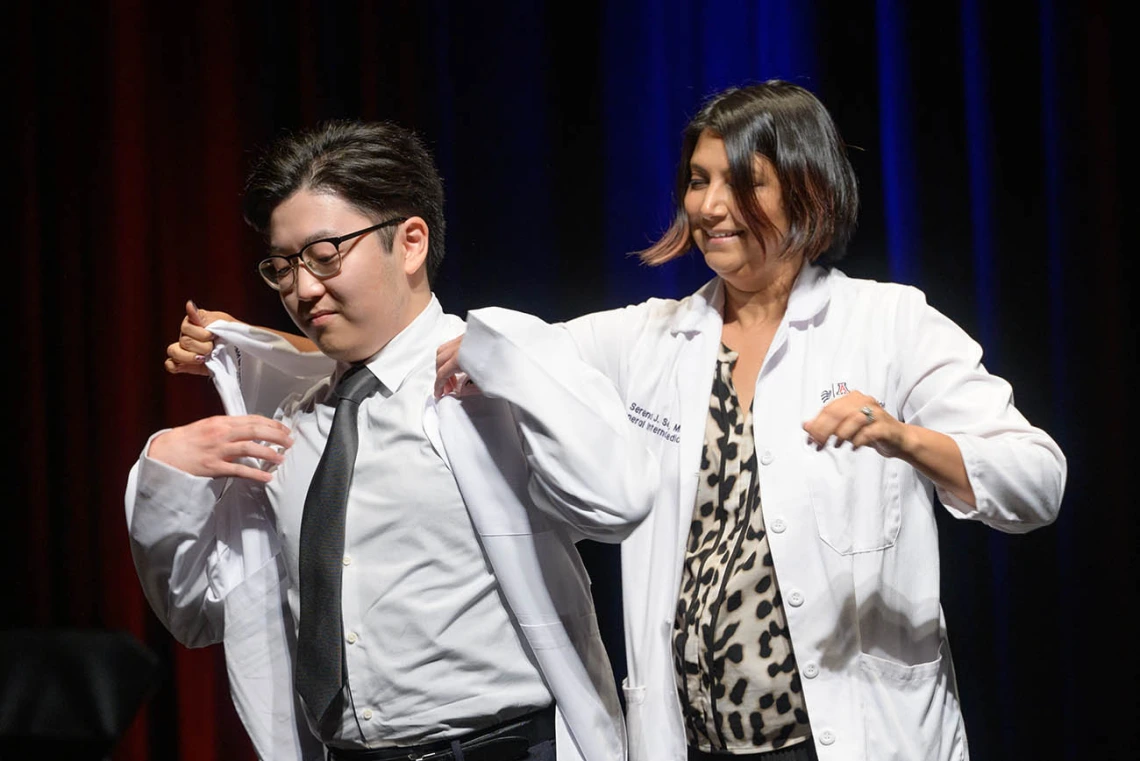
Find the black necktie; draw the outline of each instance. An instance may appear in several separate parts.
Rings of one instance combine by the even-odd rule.
[[[302,519],[299,544],[300,612],[295,684],[311,715],[322,725],[339,717],[343,710],[341,690],[345,680],[342,631],[341,597],[346,505],[358,446],[357,414],[360,402],[380,389],[382,384],[365,366],[359,365],[347,370],[335,389],[336,408],[329,436],[307,493]]]

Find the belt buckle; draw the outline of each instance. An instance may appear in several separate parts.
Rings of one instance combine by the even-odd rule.
[[[430,761],[434,758],[442,758],[445,754],[450,756],[452,752],[450,748],[445,750],[432,751],[419,755],[412,755],[410,754],[406,757],[411,761]]]

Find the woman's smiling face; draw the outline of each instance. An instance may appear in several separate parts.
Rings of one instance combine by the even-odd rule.
[[[764,242],[767,250],[747,226],[740,213],[731,182],[729,159],[724,142],[719,136],[707,130],[700,135],[690,160],[690,178],[684,200],[684,207],[689,220],[692,239],[704,256],[709,267],[728,281],[763,274],[778,258],[782,239],[787,230],[787,222],[783,209],[782,190],[772,163],[758,154],[753,159],[753,188],[740,190],[754,192],[760,209],[773,225],[777,234],[769,236]]]

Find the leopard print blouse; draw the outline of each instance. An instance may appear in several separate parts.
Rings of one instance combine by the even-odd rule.
[[[760,497],[751,410],[742,416],[731,375],[738,355],[722,344],[712,391],[696,503],[688,540],[673,635],[673,654],[688,743],[704,751],[755,753],[788,747],[808,739],[810,730],[798,672],[767,540]]]

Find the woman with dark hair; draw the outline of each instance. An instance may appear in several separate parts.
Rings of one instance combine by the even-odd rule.
[[[1015,533],[1051,523],[1058,511],[1066,474],[1065,458],[1053,440],[1016,411],[1009,384],[984,370],[980,347],[911,287],[848,278],[834,268],[854,228],[858,204],[855,178],[832,118],[812,93],[786,82],[774,81],[720,92],[707,102],[684,131],[673,225],[641,258],[652,266],[698,248],[716,277],[688,299],[651,301],[550,326],[526,315],[494,309],[472,311],[467,336],[439,347],[436,395],[461,390],[468,379],[489,394],[502,395],[515,368],[496,360],[496,341],[532,348],[540,365],[545,334],[566,330],[583,361],[611,378],[662,475],[652,513],[622,545],[622,582],[628,674],[625,689],[630,758],[639,761],[699,759],[965,759],[968,752],[942,613],[934,496],[954,515]],[[209,348],[210,333],[184,322],[185,347],[171,346],[169,367],[186,367]],[[548,392],[552,406],[574,379],[551,376]]]
[[[677,214],[665,235],[640,256],[653,266],[697,248],[717,277],[686,300],[659,300],[579,318],[564,325],[585,361],[611,377],[660,467],[661,481],[652,513],[621,546],[628,675],[625,686],[631,758],[643,761],[694,759],[963,759],[968,753],[940,603],[939,559],[933,495],[957,517],[975,519],[1006,532],[1021,532],[1052,522],[1060,505],[1066,460],[1053,440],[1014,409],[1010,385],[983,369],[980,347],[910,287],[847,278],[834,267],[855,227],[858,197],[854,174],[830,114],[810,92],[782,81],[723,91],[709,100],[685,129],[676,184]],[[512,371],[490,362],[470,338],[441,347],[436,392],[450,390],[460,369],[477,384]],[[557,405],[558,383],[551,383],[551,403]]]

